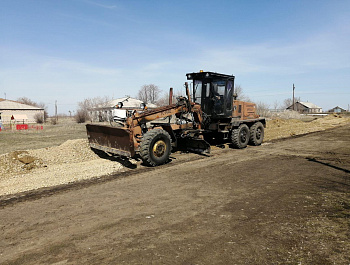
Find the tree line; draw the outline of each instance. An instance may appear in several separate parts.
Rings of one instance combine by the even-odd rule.
[[[141,87],[137,93],[136,98],[142,101],[146,104],[154,104],[158,106],[163,106],[168,105],[169,101],[169,94],[162,91],[157,85],[153,84],[146,84]],[[82,101],[78,102],[78,107],[74,116],[75,120],[79,123],[83,123],[90,119],[91,119],[90,114],[91,110],[97,108],[102,108],[107,105],[108,102],[112,101],[112,98],[107,96],[101,97],[87,98]],[[279,102],[275,101],[272,108],[270,105],[263,102],[255,102],[257,106],[257,110],[258,114],[265,117],[269,109],[285,109],[293,104],[292,98],[286,98],[281,105]],[[46,122],[49,116],[47,111],[47,107],[43,102],[38,103],[26,97],[22,97],[17,99],[18,102],[29,105],[45,109],[44,110],[44,116],[40,115],[36,115],[35,119],[37,123],[42,123]],[[237,99],[248,102],[252,102],[248,96],[244,94],[243,89],[240,85],[235,85],[235,92],[237,95]],[[173,98],[172,102],[176,102],[176,98],[185,94],[184,92],[178,91],[173,92]],[[295,98],[295,102],[301,101],[300,97]]]

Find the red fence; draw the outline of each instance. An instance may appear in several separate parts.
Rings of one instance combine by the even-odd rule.
[[[16,124],[16,130],[28,130],[28,124]]]
[[[14,125],[9,126],[11,127],[5,126],[0,127],[0,133],[3,129],[5,131],[9,130],[13,130],[15,129],[20,131],[21,130],[43,130],[43,126],[41,125],[35,125],[21,124],[18,124]]]

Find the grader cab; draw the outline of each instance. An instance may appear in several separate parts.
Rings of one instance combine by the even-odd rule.
[[[235,76],[211,72],[205,72],[201,71],[196,73],[189,73],[186,75],[188,80],[192,80],[193,88],[193,94],[194,102],[200,105],[204,114],[203,121],[203,128],[208,131],[205,135],[208,140],[230,141],[237,148],[243,148],[247,146],[249,142],[254,145],[259,145],[263,142],[264,130],[266,123],[265,118],[260,118],[256,111],[256,104],[237,100],[237,95],[234,90],[234,84]]]

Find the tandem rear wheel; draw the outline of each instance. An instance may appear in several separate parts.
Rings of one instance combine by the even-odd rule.
[[[264,137],[264,127],[262,123],[260,122],[255,122],[250,128],[245,124],[241,124],[239,127],[232,130],[231,137],[232,144],[234,148],[242,149],[245,148],[248,144],[256,146],[261,145],[262,142]]]
[[[264,137],[264,127],[262,123],[260,122],[256,122],[258,123],[254,123],[250,128],[250,135],[249,144],[254,145],[256,146],[261,145],[262,142]]]
[[[250,132],[249,128],[246,124],[242,124],[237,128],[232,130],[231,137],[232,144],[234,148],[242,149],[246,147],[248,144],[250,137]]]

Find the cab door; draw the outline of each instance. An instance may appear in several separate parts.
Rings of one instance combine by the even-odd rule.
[[[225,117],[230,117],[232,116],[233,104],[234,83],[234,79],[228,79],[226,83],[225,100]]]

